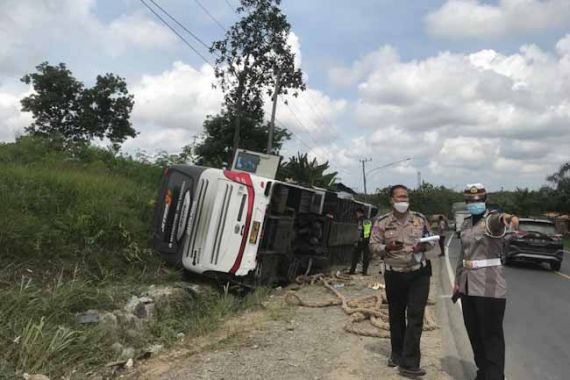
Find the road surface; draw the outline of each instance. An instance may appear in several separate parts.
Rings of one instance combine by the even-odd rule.
[[[570,255],[566,254],[560,272],[551,272],[546,265],[521,264],[505,267],[508,289],[507,307],[504,321],[506,345],[506,377],[510,380],[565,380],[570,378]],[[464,330],[460,307],[452,304],[448,299],[440,303],[439,315],[448,326],[445,338],[448,354],[443,359],[446,370],[455,378],[470,380],[475,377],[475,368],[472,362],[472,352]],[[457,263],[459,252],[459,241],[455,237],[448,243],[449,266],[454,270]],[[449,273],[445,265],[441,265],[439,274],[442,293],[448,296],[451,292]]]

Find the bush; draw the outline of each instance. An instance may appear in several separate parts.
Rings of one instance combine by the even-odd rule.
[[[75,152],[62,151],[38,139],[21,139],[18,143],[0,145],[0,205],[0,255],[2,264],[17,263],[30,266],[39,265],[44,269],[47,262],[57,266],[68,260],[117,269],[117,262],[131,263],[141,261],[145,255],[149,255],[148,244],[154,199],[162,168],[141,164],[129,158],[115,157],[109,152],[99,148],[85,147]]]
[[[0,348],[0,379],[21,378],[23,372],[42,373],[54,378],[69,376],[76,371],[72,378],[87,378],[87,373],[119,358],[110,348],[115,341],[141,352],[150,343],[173,344],[180,332],[195,334],[207,332],[219,325],[224,318],[258,301],[260,295],[241,299],[228,294],[212,292],[201,297],[182,297],[166,300],[157,308],[156,317],[145,325],[141,334],[132,337],[122,328],[110,332],[101,325],[80,325],[75,320],[75,314],[91,309],[106,311],[121,309],[130,296],[138,294],[151,283],[170,283],[181,274],[167,269],[148,247],[154,201],[162,170],[160,166],[118,156],[105,149],[79,145],[65,148],[36,138],[25,137],[12,144],[0,144]]]

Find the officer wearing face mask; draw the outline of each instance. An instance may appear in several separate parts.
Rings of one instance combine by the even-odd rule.
[[[453,299],[461,298],[464,321],[473,350],[475,363],[478,369],[476,380],[504,380],[505,345],[503,329],[503,320],[506,304],[506,283],[501,264],[502,239],[508,225],[517,230],[519,222],[516,216],[489,210],[486,206],[486,189],[481,183],[466,185],[464,196],[467,208],[471,215],[463,223],[460,236],[462,246],[456,272],[456,280]]]
[[[433,248],[435,243],[419,243],[420,238],[431,235],[429,223],[423,215],[409,210],[408,189],[402,185],[395,185],[390,190],[390,196],[392,208],[391,212],[378,218],[373,226],[369,246],[372,253],[378,254],[384,261],[385,268],[384,272],[387,298],[389,305],[389,313],[391,348],[392,352],[387,366],[394,367],[399,366],[400,373],[405,376],[422,376],[426,374],[425,370],[420,367],[420,340],[423,328],[424,313],[429,293],[431,269],[424,253]]]

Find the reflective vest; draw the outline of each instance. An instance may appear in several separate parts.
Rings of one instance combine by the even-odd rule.
[[[368,219],[364,219],[363,222],[363,238],[367,239],[368,238],[369,238],[371,233],[372,225],[371,221]]]

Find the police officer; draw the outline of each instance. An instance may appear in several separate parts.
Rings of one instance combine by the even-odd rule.
[[[409,210],[408,189],[402,185],[395,185],[390,190],[391,212],[380,217],[374,222],[370,242],[370,248],[373,253],[378,254],[384,259],[386,293],[389,305],[389,315],[391,346],[392,352],[387,366],[394,367],[399,366],[400,373],[405,376],[423,376],[426,372],[420,366],[420,340],[422,333],[425,308],[429,294],[431,269],[424,253],[433,248],[434,243],[418,243],[421,237],[431,235],[429,223],[423,215]]]
[[[467,208],[471,216],[464,221],[460,235],[462,245],[456,273],[456,282],[454,290],[454,298],[461,297],[464,321],[474,354],[475,363],[478,369],[476,380],[504,380],[505,345],[503,327],[503,320],[506,304],[506,283],[501,264],[502,239],[508,225],[518,229],[518,218],[514,215],[488,210],[486,206],[486,189],[481,183],[466,185],[464,196]]]
[[[369,242],[372,224],[369,219],[364,217],[364,211],[362,208],[358,208],[355,212],[357,220],[359,237],[355,244],[353,253],[351,266],[349,274],[354,274],[361,255],[363,260],[362,274],[366,276],[369,264]]]

